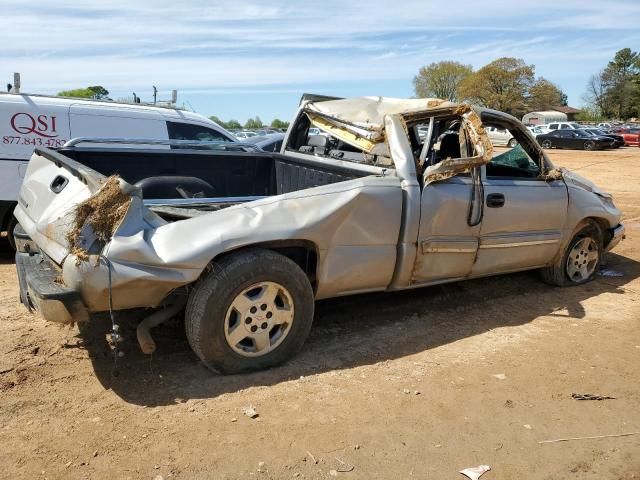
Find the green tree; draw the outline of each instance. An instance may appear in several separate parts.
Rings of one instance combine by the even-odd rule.
[[[640,54],[627,47],[618,51],[605,68],[596,74],[590,77],[584,98],[592,109],[597,109],[600,115],[606,118],[615,118],[624,119],[640,115]]]
[[[233,119],[232,119],[227,122],[226,121],[226,126],[225,128],[232,130],[237,130],[242,129],[242,125],[237,120]]]
[[[98,85],[96,86],[90,86],[86,88],[90,91],[93,92],[93,98],[98,100],[107,98],[109,94],[109,91],[102,86]]]
[[[560,105],[566,105],[566,95],[555,84],[540,76],[530,88],[528,94],[528,108],[533,111],[542,110],[547,110]]]
[[[640,55],[629,48],[624,48],[616,53],[613,60],[608,63],[604,73],[610,80],[611,85],[608,91],[611,103],[614,105],[615,112],[619,118],[627,118],[638,114],[640,105],[638,103],[640,96]]]
[[[218,117],[214,115],[210,116],[209,115],[209,119],[213,121],[222,127],[226,129],[229,128],[226,122],[223,121]]]
[[[459,97],[481,106],[496,109],[519,117],[528,111],[527,102],[529,91],[535,80],[535,69],[533,65],[528,65],[521,59],[506,57],[502,57],[486,65],[460,82],[458,91]]]
[[[471,65],[466,65],[453,61],[441,61],[421,68],[413,80],[415,95],[420,98],[438,98],[452,101],[456,101],[458,97],[458,88],[461,82],[473,73]]]
[[[100,86],[89,86],[91,87],[66,90],[60,92],[56,95],[61,96],[79,98],[84,98],[95,99],[99,100],[107,97],[109,93],[104,87]]]
[[[259,116],[254,117],[256,118],[251,118],[245,123],[244,128],[247,129],[258,129],[263,127],[263,124]]]
[[[287,129],[289,125],[289,122],[286,122],[276,118],[271,122],[270,126],[273,128],[283,129]]]

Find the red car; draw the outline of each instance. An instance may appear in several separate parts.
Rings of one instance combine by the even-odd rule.
[[[631,146],[640,146],[640,128],[618,128],[613,130],[612,132],[622,136],[626,145]]]

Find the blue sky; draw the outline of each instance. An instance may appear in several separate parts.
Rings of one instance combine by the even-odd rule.
[[[640,0],[497,1],[493,0],[447,2],[426,0],[310,1],[287,0],[237,1],[103,0],[99,2],[2,0],[3,27],[0,31],[0,82],[11,82],[14,70],[22,73],[22,91],[34,93],[55,93],[59,90],[97,84],[105,85],[113,98],[127,97],[134,91],[145,100],[152,99],[152,84],[160,88],[160,98],[168,98],[172,89],[179,89],[179,101],[199,113],[243,121],[257,114],[265,121],[290,118],[303,91],[340,96],[378,95],[408,97],[412,95],[412,78],[422,65],[441,60],[457,60],[477,68],[501,56],[517,56],[536,66],[536,73],[554,82],[568,94],[570,105],[580,106],[588,77],[599,70],[620,48],[640,49]]]

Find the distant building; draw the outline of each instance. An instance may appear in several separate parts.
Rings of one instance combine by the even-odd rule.
[[[581,110],[566,106],[557,106],[550,110],[533,112],[528,113],[523,116],[522,121],[525,125],[535,125],[546,124],[554,122],[559,122],[574,121],[576,116]]]

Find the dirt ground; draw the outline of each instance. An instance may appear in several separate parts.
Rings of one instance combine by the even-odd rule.
[[[552,288],[540,282],[535,271],[392,294],[365,295],[319,302],[314,327],[302,354],[282,367],[250,375],[221,377],[209,373],[191,352],[179,324],[159,327],[155,332],[160,347],[152,358],[143,356],[132,339],[125,346],[125,356],[115,364],[105,341],[108,321],[67,329],[36,319],[20,305],[12,256],[3,244],[0,265],[0,479],[285,479],[289,478],[396,479],[460,479],[459,469],[488,463],[492,470],[481,479],[640,479],[640,435],[539,444],[543,440],[640,432],[640,147],[607,152],[551,151],[555,163],[578,171],[614,194],[618,206],[624,210],[628,237],[607,259],[607,267],[623,274],[618,277],[601,276],[589,285],[565,289]],[[576,401],[571,393],[605,394],[616,398],[600,401]],[[246,406],[253,406],[260,415],[253,420],[242,413]]]

